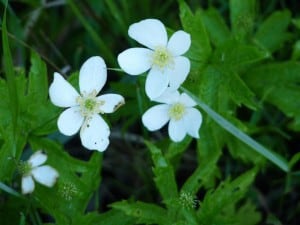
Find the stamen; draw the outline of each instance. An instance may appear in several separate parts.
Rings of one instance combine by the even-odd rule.
[[[23,176],[26,176],[30,174],[32,169],[32,167],[30,163],[28,162],[20,161],[18,164],[17,169],[19,173]]]
[[[176,103],[172,105],[169,109],[169,115],[171,119],[176,120],[176,121],[181,119],[184,115],[186,111],[185,106],[181,103]]]
[[[89,117],[94,114],[100,113],[104,113],[100,110],[100,106],[104,104],[106,102],[98,100],[96,96],[97,94],[98,93],[94,90],[89,94],[87,95],[83,94],[83,96],[79,96],[76,100],[80,107],[80,111],[81,115],[85,117]]]
[[[155,49],[152,55],[152,65],[157,67],[162,70],[167,67],[168,67],[172,68],[174,65],[173,57],[171,53],[169,52],[167,48],[161,46],[156,48]]]

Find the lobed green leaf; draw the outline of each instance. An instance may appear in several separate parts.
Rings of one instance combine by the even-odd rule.
[[[221,16],[219,12],[214,8],[210,8],[206,10],[203,10],[201,14],[202,16],[203,23],[209,35],[212,45],[218,46],[227,41],[231,37],[231,33],[223,18]]]
[[[170,219],[169,221],[168,216],[168,215],[166,210],[154,204],[141,202],[133,202],[125,201],[124,199],[124,201],[113,203],[111,206],[115,209],[121,210],[123,212],[127,215],[136,218],[137,222],[137,223],[141,224],[162,224],[160,225],[169,224]]]
[[[106,224],[113,225],[133,225],[135,220],[137,220],[135,218],[127,215],[123,212],[120,210],[116,209],[112,209],[108,211],[100,214],[96,212],[92,212],[87,214],[83,216],[79,216],[74,222],[73,224],[76,225],[83,225],[81,224],[88,225],[108,225]]]
[[[249,187],[253,181],[255,177],[256,173],[256,168],[246,172],[231,182],[228,181],[228,180],[220,184],[217,189],[211,192],[207,192],[205,196],[203,201],[202,201],[198,210],[198,216],[200,221],[203,221],[203,225],[216,224],[235,224],[235,212],[233,212],[232,216],[225,214],[228,213],[228,208],[236,204],[239,200],[243,198]]]
[[[154,165],[153,171],[155,175],[155,183],[165,203],[167,203],[172,199],[176,198],[178,196],[177,185],[176,183],[174,171],[171,164],[167,160],[163,155],[160,149],[158,148],[153,144],[151,142],[145,141],[146,146],[147,146],[150,151]]]
[[[258,44],[271,52],[271,53],[279,49],[285,41],[286,41],[290,38],[290,34],[287,31],[288,25],[290,24],[291,20],[291,15],[290,11],[286,10],[284,11],[277,11],[271,14],[259,27],[255,35],[255,39]]]
[[[207,61],[211,53],[211,48],[209,38],[206,30],[203,24],[201,13],[201,11],[197,11],[194,15],[188,5],[183,1],[185,0],[179,0],[180,16],[181,22],[184,29],[187,32],[191,35],[191,46],[189,51],[187,55],[191,60],[195,60],[202,64],[202,65],[206,64]]]
[[[230,0],[230,18],[232,29],[233,32],[238,39],[244,38],[246,34],[251,34],[254,26],[254,22],[256,9],[256,0],[242,0],[244,1],[236,0]]]
[[[261,99],[270,103],[277,107],[289,117],[292,117],[294,120],[292,124],[292,128],[296,130],[300,130],[300,104],[299,100],[300,96],[300,91],[299,87],[300,81],[300,64],[296,62],[284,62],[280,63],[271,63],[259,66],[248,71],[243,78],[250,87]]]

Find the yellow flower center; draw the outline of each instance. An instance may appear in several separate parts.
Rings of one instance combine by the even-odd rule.
[[[176,103],[170,107],[169,110],[169,114],[170,118],[177,121],[178,120],[182,119],[182,118],[186,112],[185,106],[181,103]]]
[[[79,96],[76,100],[80,107],[80,112],[82,116],[87,117],[91,116],[91,115],[99,113],[103,113],[100,108],[100,106],[104,104],[106,102],[99,100],[98,100],[96,96],[97,92],[94,90],[89,94],[87,95],[83,94],[83,96]]]
[[[169,52],[167,48],[163,47],[157,47],[154,51],[152,57],[152,65],[157,67],[162,70],[167,67],[172,67],[174,63],[172,54]]]

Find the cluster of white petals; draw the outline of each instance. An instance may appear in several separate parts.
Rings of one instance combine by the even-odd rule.
[[[191,44],[191,38],[189,34],[181,30],[177,31],[168,39],[167,31],[162,22],[156,19],[145,19],[130,26],[128,32],[129,36],[146,47],[140,47],[130,48],[122,52],[118,56],[118,62],[121,68],[127,73],[131,75],[139,75],[149,70],[146,80],[145,87],[146,93],[150,100],[162,103],[151,108],[145,112],[142,118],[142,122],[151,132],[159,129],[169,122],[168,130],[170,138],[175,142],[179,142],[187,135],[197,138],[199,138],[199,131],[202,121],[201,113],[195,108],[196,104],[189,96],[184,93],[180,94],[177,90],[186,79],[190,69],[190,62],[188,58],[182,55],[188,51]],[[66,107],[59,117],[57,122],[59,131],[66,135],[75,135],[80,129],[80,136],[82,145],[88,149],[93,150],[103,151],[108,147],[110,131],[107,124],[99,114],[114,112],[120,105],[124,104],[124,99],[121,95],[111,94],[97,95],[106,83],[107,75],[107,69],[104,61],[100,56],[95,56],[88,59],[82,66],[79,72],[79,92],[72,86],[58,73],[54,73],[54,80],[49,89],[50,98],[53,104],[60,107]]]
[[[168,128],[168,132],[170,137],[174,142],[178,142],[182,141],[187,134],[195,138],[199,138],[199,130],[202,123],[202,115],[198,110],[193,107],[196,106],[195,101],[185,93],[180,94],[178,91],[175,91],[168,88],[162,95],[154,100],[156,102],[163,103],[154,106],[147,110],[142,117],[142,121],[144,125],[148,130],[153,131],[159,130],[162,127],[169,122]]]
[[[167,31],[162,22],[156,19],[145,19],[130,26],[128,32],[129,36],[147,48],[141,47],[130,48],[122,52],[118,56],[118,62],[121,68],[127,73],[131,75],[139,75],[149,70],[149,72],[146,78],[145,91],[150,100],[162,103],[147,110],[142,117],[142,121],[147,130],[154,131],[159,129],[169,122],[168,131],[170,138],[176,142],[182,141],[187,134],[195,138],[199,138],[199,131],[202,121],[202,116],[200,112],[193,107],[197,105],[186,93],[180,94],[178,89],[186,79],[190,69],[190,62],[188,58],[182,55],[188,51],[191,44],[191,38],[189,34],[181,30],[177,31],[168,39]]]
[[[178,89],[180,85],[184,82],[190,70],[190,62],[187,57],[182,56],[182,54],[186,53],[189,48],[191,43],[191,39],[189,34],[181,30],[174,33],[169,40],[165,26],[158,19],[146,19],[131,25],[128,32],[129,36],[147,48],[139,47],[127,49],[118,55],[118,62],[121,68],[127,73],[131,75],[139,75],[149,70],[146,80],[145,88],[147,96],[152,100],[160,96],[165,91],[168,86],[174,90]]]
[[[22,180],[21,188],[23,194],[28,194],[33,192],[35,187],[34,180],[41,184],[45,186],[50,187],[54,186],[55,183],[59,175],[57,171],[55,169],[48,165],[41,165],[45,163],[47,159],[47,155],[43,152],[41,151],[37,151],[25,162],[20,163],[21,171],[23,173]]]
[[[82,66],[79,72],[79,85],[80,93],[58,73],[54,73],[54,79],[49,89],[50,99],[54,105],[61,107],[67,107],[67,109],[62,112],[58,119],[57,125],[60,132],[69,136],[76,134],[80,129],[80,136],[82,144],[84,147],[90,150],[104,151],[108,147],[109,141],[110,130],[107,124],[99,114],[112,113],[122,105],[125,103],[124,99],[121,95],[115,94],[106,94],[98,96],[97,95],[106,83],[107,77],[107,69],[104,61],[100,56],[95,56],[88,59]]]

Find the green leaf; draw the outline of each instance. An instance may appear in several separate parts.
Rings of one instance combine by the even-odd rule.
[[[17,87],[18,91],[17,95],[19,106],[20,120],[18,124],[18,128],[23,135],[43,135],[51,133],[57,129],[56,124],[56,120],[58,116],[60,109],[52,104],[48,99],[48,91],[47,72],[45,63],[41,60],[37,53],[32,52],[31,57],[31,65],[27,80],[23,70],[16,70],[16,76],[15,80]],[[0,88],[0,96],[1,94],[1,86]]]
[[[294,120],[292,124],[292,128],[296,130],[300,130],[300,86],[299,88],[300,80],[300,63],[294,62],[284,62],[282,63],[271,63],[257,67],[249,71],[243,78],[250,87],[261,99],[270,103],[277,107],[289,117],[292,117]]]
[[[26,132],[21,134],[23,135],[19,135],[18,134],[17,139],[14,139],[13,135],[12,135],[14,131],[12,125],[13,124],[9,125],[5,126],[7,127],[0,127],[0,140],[4,142],[1,143],[0,154],[0,180],[4,182],[10,182],[10,181],[12,177],[15,172],[15,169],[17,165],[16,163],[20,158],[23,150],[26,144],[27,136]],[[16,151],[13,155],[12,149],[16,148]]]
[[[155,182],[158,189],[165,203],[169,202],[172,199],[176,198],[178,195],[177,186],[175,178],[174,170],[173,170],[172,166],[163,155],[160,149],[158,148],[153,144],[151,142],[145,141],[146,146],[147,146],[151,153],[152,158],[154,165],[153,171],[155,175]]]
[[[189,33],[191,36],[191,45],[190,49],[187,54],[188,57],[192,60],[198,61],[202,65],[206,64],[207,61],[211,53],[211,48],[208,35],[203,24],[201,13],[201,11],[197,11],[194,15],[188,5],[183,1],[185,0],[179,0],[180,13],[180,17],[182,25],[185,31]]]
[[[57,118],[61,109],[53,105],[48,98],[48,82],[46,65],[45,64],[36,53],[32,53],[31,60],[31,66],[29,74],[28,87],[28,92],[24,94],[24,98],[22,98],[21,106],[23,111],[23,119],[27,121],[28,131],[32,135],[47,135],[57,130]]]
[[[295,164],[300,161],[300,152],[297,153],[290,159],[289,164],[289,168],[292,169]]]
[[[245,71],[251,66],[268,57],[268,53],[265,51],[259,49],[255,46],[248,45],[240,43],[235,40],[230,40],[217,47],[213,55],[212,60],[213,64],[208,66],[203,73],[215,74],[213,76],[218,76],[221,84],[224,90],[219,89],[219,92],[225,95],[228,93],[233,101],[239,106],[243,104],[249,107],[249,108],[256,109],[257,105],[254,100],[254,94],[248,87],[241,78],[239,74],[241,74]]]
[[[0,112],[1,110],[0,117],[0,126],[4,128],[12,124],[12,118],[11,111],[9,105],[9,95],[8,91],[7,82],[4,80],[0,78],[0,99],[1,97],[0,106]]]
[[[171,142],[169,146],[168,147],[167,151],[165,155],[165,158],[171,162],[174,162],[172,161],[180,159],[181,156],[188,147],[190,145],[192,138],[190,137],[186,137],[183,141],[179,142]]]
[[[222,148],[225,142],[224,135],[225,131],[212,121],[207,115],[203,115],[203,123],[200,130],[200,138],[197,142],[197,146],[198,160],[199,163],[198,167],[190,177],[188,178],[183,187],[187,191],[195,192],[199,190],[203,186],[208,189],[215,186],[216,178],[220,177],[220,169],[217,165],[217,163],[222,154]]]
[[[112,209],[108,211],[100,214],[95,212],[89,213],[83,216],[78,217],[74,222],[73,225],[109,225],[131,225],[135,224],[134,222],[136,219],[132,217],[127,215],[121,211],[116,209]]]
[[[6,24],[6,10],[5,8],[2,24],[2,40],[3,50],[4,58],[3,56],[4,63],[4,67],[5,75],[7,80],[7,84],[9,96],[9,103],[8,107],[10,108],[13,127],[12,138],[13,136],[13,143],[11,151],[12,151],[12,156],[16,156],[17,152],[16,144],[17,140],[17,130],[18,118],[19,108],[17,94],[17,85],[16,85],[14,69],[8,40],[8,34]]]
[[[257,104],[254,100],[254,94],[239,76],[238,74],[232,71],[228,70],[222,70],[222,73],[225,78],[225,83],[224,81],[225,89],[230,95],[231,99],[235,102],[237,106],[241,106],[241,104],[243,104],[249,108],[253,109],[257,109]]]
[[[216,49],[212,57],[212,60],[214,64],[220,65],[224,67],[229,67],[237,72],[240,70],[246,69],[252,64],[257,63],[269,57],[270,56],[268,52],[264,50],[262,50],[257,47],[253,45],[245,44],[239,42],[235,40],[230,40],[226,42],[225,42],[220,46]]]
[[[214,8],[210,8],[207,10],[202,12],[202,19],[211,41],[213,45],[218,46],[225,42],[231,37],[231,33],[224,20],[218,11]]]
[[[227,218],[231,218],[227,224],[234,225],[241,225],[239,224],[248,225],[256,225],[260,222],[262,217],[261,215],[257,210],[254,204],[249,200],[247,200],[246,203],[241,206],[237,207],[233,204],[225,208],[224,207],[225,214]],[[224,220],[229,220],[225,218],[224,218]]]
[[[208,74],[214,74],[215,77],[218,77],[218,82],[220,86],[216,89],[215,90],[215,91],[219,90],[219,93],[223,93],[223,95],[221,99],[218,95],[218,100],[221,101],[225,101],[226,103],[226,95],[232,99],[234,103],[239,106],[243,104],[250,108],[255,109],[257,108],[257,104],[254,100],[254,94],[245,83],[239,76],[238,74],[229,68],[227,68],[223,66],[208,66],[204,72],[208,77]]]
[[[252,151],[251,147],[242,142],[238,139],[235,137],[231,135],[228,135],[227,139],[228,139],[227,145],[228,149],[233,157],[237,159],[241,159],[243,162],[250,163],[250,162],[257,166],[265,164],[266,160],[263,156],[259,154],[255,151]],[[246,126],[240,123],[238,124],[240,124],[239,128],[243,131],[245,132],[249,131],[248,127],[245,127]],[[242,125],[244,128],[243,130],[241,127]]]
[[[162,224],[160,225],[169,224],[170,219],[169,221],[168,216],[168,215],[166,210],[156,205],[148,203],[140,202],[133,202],[133,203],[123,200],[125,201],[113,203],[111,206],[115,209],[121,210],[123,212],[127,215],[136,218],[138,224]]]
[[[293,25],[298,29],[300,29],[300,18],[293,18],[292,21]]]
[[[210,117],[211,118],[223,128],[240,140],[249,146],[254,150],[269,160],[284,171],[287,172],[289,171],[288,163],[287,162],[284,158],[268,149],[263,146],[250,137],[220,115],[213,110],[207,105],[203,102],[199,100],[199,99],[186,89],[182,88],[190,97],[194,99],[194,100],[202,110],[206,112]]]
[[[41,103],[39,102],[47,101],[46,100],[48,96],[48,88],[47,71],[46,64],[44,63],[36,52],[31,52],[31,67],[29,72],[28,87],[28,96],[32,97],[32,100],[36,101],[36,103]]]
[[[219,157],[219,155],[214,155],[217,157],[210,157],[212,158],[208,161],[201,161],[200,165],[197,168],[193,173],[186,181],[183,185],[181,192],[188,193],[194,196],[205,183],[206,180],[210,180],[209,179],[215,171],[216,164]]]
[[[248,188],[254,180],[257,170],[253,169],[241,175],[230,183],[228,180],[220,184],[217,189],[211,192],[207,192],[204,198],[203,202],[201,202],[200,207],[198,211],[198,216],[200,221],[206,221],[202,224],[206,225],[213,224],[234,224],[235,217],[233,213],[232,218],[230,215],[226,215],[226,211],[230,206],[234,205],[242,198],[243,198]]]
[[[258,30],[255,35],[255,39],[258,44],[271,52],[273,52],[277,50],[281,47],[284,42],[290,38],[290,34],[287,31],[288,25],[290,24],[291,20],[291,13],[287,10],[283,11],[277,11],[273,13],[259,26]]]
[[[242,38],[246,35],[251,33],[253,29],[256,9],[256,0],[242,0],[244,1],[238,0],[230,0],[230,16],[231,24],[233,32],[238,38],[238,39]]]
[[[292,58],[294,60],[299,60],[300,56],[300,40],[299,40],[295,42],[293,47]]]

